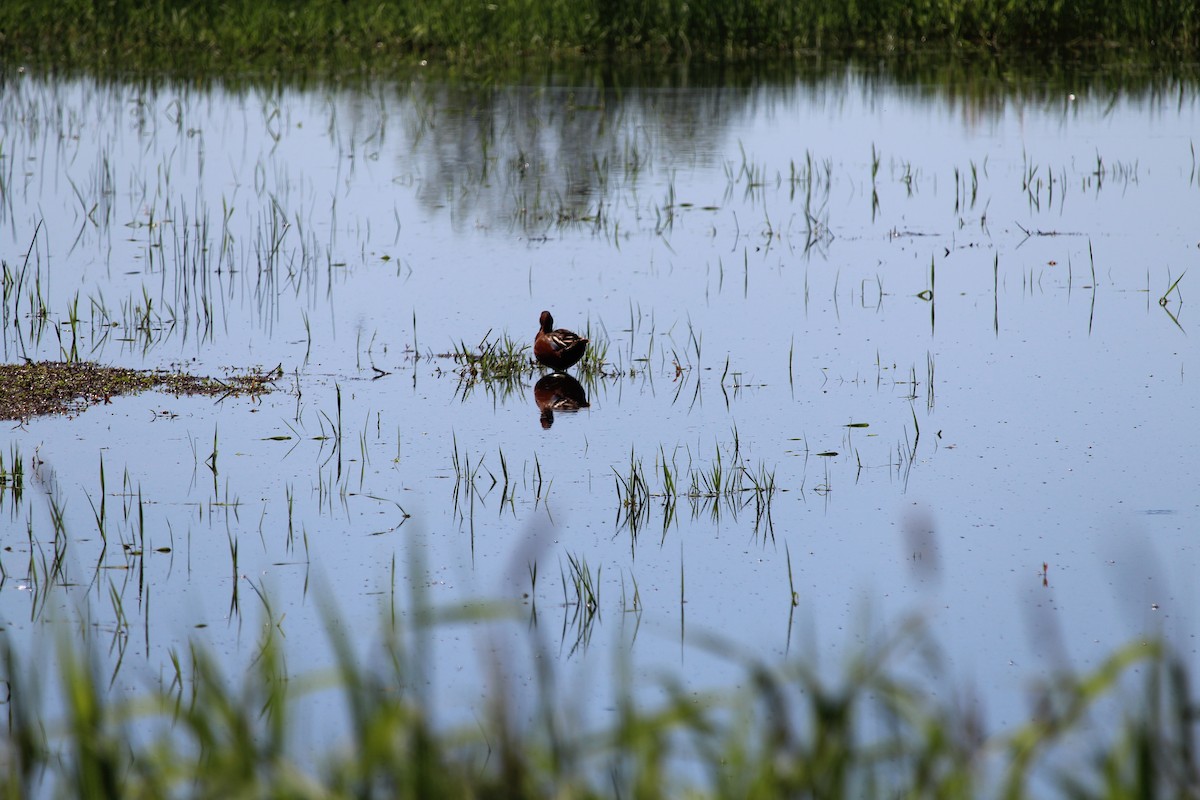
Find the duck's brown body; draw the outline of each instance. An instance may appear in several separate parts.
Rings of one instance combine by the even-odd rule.
[[[537,361],[555,371],[563,371],[577,363],[583,356],[589,340],[565,329],[553,329],[553,318],[549,311],[542,311],[540,317],[540,328],[535,338],[533,352]]]

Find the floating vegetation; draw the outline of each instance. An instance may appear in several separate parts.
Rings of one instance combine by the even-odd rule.
[[[257,368],[216,378],[162,370],[142,370],[105,366],[89,362],[28,362],[0,365],[0,419],[13,420],[58,413],[73,414],[100,402],[108,403],[115,397],[156,389],[179,395],[203,395],[221,399],[232,396],[258,396],[272,391],[274,382],[283,376],[279,366],[267,372]]]

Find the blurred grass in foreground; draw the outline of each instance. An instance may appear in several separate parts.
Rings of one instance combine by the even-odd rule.
[[[112,699],[93,656],[71,645],[59,646],[62,719],[46,719],[38,664],[1,641],[7,721],[0,743],[0,794],[9,797],[210,797],[567,798],[942,797],[1185,797],[1200,791],[1192,735],[1195,700],[1183,666],[1160,644],[1141,642],[1122,647],[1092,671],[1058,677],[1038,693],[1035,715],[1012,732],[988,733],[966,703],[933,699],[954,691],[911,667],[915,661],[936,670],[927,635],[915,624],[860,651],[832,685],[800,660],[776,668],[713,643],[707,647],[745,665],[744,688],[698,698],[681,686],[663,683],[665,701],[653,708],[638,707],[628,674],[614,678],[617,701],[609,728],[576,731],[542,659],[534,681],[537,708],[517,709],[498,670],[487,709],[476,709],[477,723],[464,730],[439,730],[422,695],[429,664],[390,627],[375,668],[364,666],[335,624],[327,624],[337,675],[290,675],[281,648],[268,628],[251,669],[237,679],[196,645],[161,687],[133,700]],[[300,696],[313,691],[333,691],[343,702],[350,740],[316,758],[294,755],[291,707]],[[495,625],[499,608],[478,607],[418,615],[435,625],[467,621]]]
[[[929,47],[945,49],[974,48],[1004,52],[1107,47],[1193,52],[1200,46],[1200,0],[1164,3],[1145,0],[868,0],[857,2],[838,0],[690,0],[686,2],[635,0],[500,0],[470,4],[445,0],[387,3],[362,0],[195,0],[186,3],[155,0],[6,0],[0,6],[0,59],[9,64],[27,59],[69,67],[139,72],[165,70],[173,72],[314,69],[386,71],[399,60],[499,64],[514,59],[631,56],[673,60],[693,58],[720,60],[772,59],[813,52],[884,51]]]

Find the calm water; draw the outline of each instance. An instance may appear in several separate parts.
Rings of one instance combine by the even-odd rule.
[[[480,89],[418,79],[348,88],[114,83],[10,75],[0,89],[0,256],[19,283],[3,299],[3,358],[61,359],[71,350],[100,363],[221,375],[229,368],[282,365],[286,377],[261,401],[144,395],[10,427],[3,453],[26,463],[24,492],[2,494],[0,625],[25,652],[46,652],[56,630],[96,643],[119,691],[135,692],[171,673],[170,658],[193,639],[214,650],[234,673],[254,657],[264,619],[278,623],[295,675],[330,665],[321,605],[371,654],[390,612],[410,620],[414,591],[438,606],[479,599],[513,601],[514,623],[443,625],[424,639],[429,689],[445,719],[467,721],[492,690],[495,659],[507,663],[507,693],[533,692],[530,643],[543,650],[590,720],[603,721],[614,662],[628,658],[642,686],[673,675],[694,691],[741,682],[742,668],[700,646],[710,635],[767,662],[799,657],[830,666],[915,613],[928,622],[956,685],[969,688],[993,725],[1022,720],[1028,687],[1064,662],[1082,668],[1140,634],[1165,629],[1187,655],[1195,651],[1198,505],[1195,349],[1187,300],[1200,250],[1194,133],[1200,126],[1194,85],[1092,78],[956,82],[883,76],[850,66],[792,82],[603,89],[561,81]],[[541,309],[608,348],[606,375],[583,382],[590,408],[543,421],[532,391],[540,371],[513,382],[464,381],[449,351],[506,335],[530,344]],[[61,508],[69,546],[61,585],[34,590],[55,533],[51,509]],[[584,564],[601,591],[591,622],[572,603],[571,560]],[[632,514],[619,489],[633,462],[655,496]],[[715,473],[746,488],[773,478],[775,492],[705,492]],[[664,503],[664,461],[679,485],[674,507]],[[108,548],[97,523],[103,497]]]

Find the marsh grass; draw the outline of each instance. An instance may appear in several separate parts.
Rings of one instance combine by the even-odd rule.
[[[871,638],[836,672],[793,658],[775,666],[711,637],[698,646],[744,671],[740,687],[697,694],[666,681],[657,703],[636,700],[627,667],[615,670],[613,721],[594,728],[564,724],[575,701],[557,696],[552,667],[518,679],[496,673],[485,704],[462,730],[440,725],[425,700],[421,641],[435,626],[467,621],[486,625],[509,612],[475,606],[421,609],[413,632],[385,619],[370,667],[331,622],[326,630],[336,667],[321,674],[293,674],[276,628],[266,624],[251,668],[235,677],[195,642],[154,687],[135,698],[110,692],[93,650],[61,638],[54,672],[47,673],[39,655],[0,641],[0,668],[6,688],[6,723],[0,736],[0,783],[6,796],[145,797],[445,797],[576,798],[917,797],[972,798],[998,792],[1002,797],[1193,797],[1199,773],[1191,736],[1197,699],[1180,660],[1161,644],[1141,642],[1121,647],[1094,669],[1057,675],[1036,690],[1036,713],[1010,731],[988,731],[969,703],[955,702],[953,689],[933,692],[927,685],[942,669],[921,625],[912,622]],[[319,692],[332,693],[345,709],[346,742],[324,742],[316,756],[296,752],[292,727],[296,704]],[[589,614],[588,565],[572,559],[580,613]],[[535,681],[538,699],[521,708],[508,683]],[[56,677],[62,709],[47,715],[48,677]]]
[[[481,5],[465,5],[444,0],[415,4],[381,4],[358,0],[311,0],[299,4],[282,0],[203,0],[182,6],[139,0],[116,0],[98,5],[88,0],[10,0],[0,6],[0,57],[9,63],[23,59],[108,69],[243,72],[247,70],[393,70],[423,58],[463,63],[500,62],[517,55],[568,58],[626,55],[665,58],[745,59],[786,56],[815,50],[855,48],[876,51],[933,45],[998,49],[1121,44],[1192,50],[1200,43],[1200,13],[1194,0],[1163,4],[1115,0],[1061,2],[969,0],[914,5],[896,0],[882,0],[867,5],[818,0],[756,0],[734,4],[706,0],[685,4],[591,0],[573,4],[558,0],[509,0]]]
[[[25,478],[24,462],[18,445],[14,443],[10,445],[7,462],[3,452],[0,452],[0,507],[5,499],[11,494],[11,498],[14,504],[19,504],[24,490]]]
[[[590,341],[578,365],[578,371],[585,384],[599,377],[606,376],[614,376],[621,372],[608,362],[609,342],[607,338],[593,331],[590,322],[584,334]]]
[[[661,507],[663,536],[675,520],[677,505],[681,498],[689,502],[693,517],[706,510],[714,519],[719,519],[724,509],[735,515],[742,509],[754,506],[754,532],[773,536],[772,504],[780,488],[776,483],[775,470],[762,463],[753,466],[744,458],[738,433],[734,427],[730,444],[716,444],[713,455],[705,462],[687,452],[682,466],[674,454],[669,456],[661,445],[653,467],[648,472],[641,458],[631,449],[628,466],[622,471],[612,467],[617,498],[616,524],[618,528],[629,530],[635,543],[640,532],[650,520],[653,500]]]
[[[570,653],[572,654],[589,643],[596,623],[600,619],[602,566],[593,571],[589,566],[585,556],[568,553],[566,570],[560,568],[564,595],[563,600],[564,607],[570,611],[563,619],[563,641],[567,640],[567,631],[570,626],[574,625],[574,638]]]
[[[519,343],[505,334],[493,339],[490,329],[474,348],[461,341],[451,352],[443,355],[459,365],[458,372],[461,382],[468,387],[478,383],[496,384],[523,383],[525,377],[532,373],[531,345]]]

